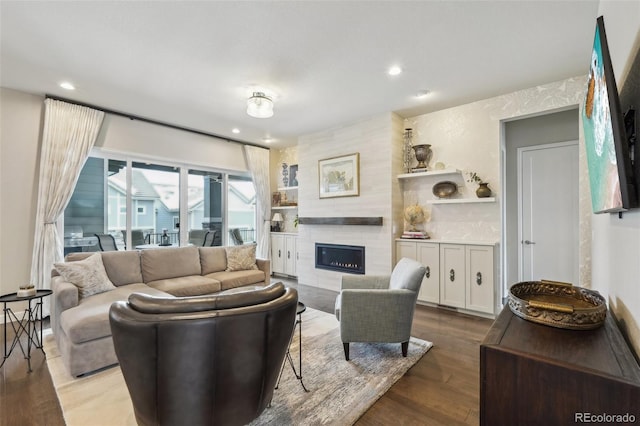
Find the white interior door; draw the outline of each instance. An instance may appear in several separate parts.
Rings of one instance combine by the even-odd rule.
[[[519,269],[520,281],[533,281],[543,279],[570,282],[579,286],[579,263],[578,250],[579,246],[578,179],[578,142],[570,142],[535,146],[518,149],[519,209]]]

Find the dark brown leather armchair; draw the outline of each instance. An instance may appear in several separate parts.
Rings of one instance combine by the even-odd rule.
[[[298,295],[295,289],[276,283],[259,290],[223,295],[213,295],[177,298],[161,298],[135,293],[130,296],[128,302],[115,302],[110,309],[110,321],[115,349],[133,404],[137,423],[143,425],[243,425],[258,417],[271,401],[276,383],[294,328]]]

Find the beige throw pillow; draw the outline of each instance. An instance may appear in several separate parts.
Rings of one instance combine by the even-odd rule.
[[[54,265],[60,275],[67,281],[78,287],[79,295],[79,300],[92,295],[112,290],[116,288],[107,275],[102,261],[102,257],[98,252],[80,261],[56,263]]]
[[[256,244],[247,244],[249,245],[230,246],[225,247],[227,258],[227,266],[226,271],[228,272],[246,270],[257,270],[258,268],[256,264]]]

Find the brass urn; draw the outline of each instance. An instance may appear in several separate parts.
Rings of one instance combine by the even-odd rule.
[[[431,149],[431,144],[422,144],[420,145],[416,145],[412,146],[415,153],[415,157],[418,163],[415,169],[427,169],[433,153]]]
[[[478,198],[486,198],[491,197],[492,193],[491,189],[488,187],[488,183],[482,182],[480,182],[478,187],[476,191],[476,194]]]

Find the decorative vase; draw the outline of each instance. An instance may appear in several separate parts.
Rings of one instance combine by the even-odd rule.
[[[480,182],[478,187],[476,191],[476,194],[478,198],[484,198],[491,197],[492,193],[491,189],[488,187],[488,183],[482,182]]]
[[[422,144],[420,145],[415,145],[411,148],[413,148],[415,153],[415,157],[418,163],[415,169],[427,169],[433,153],[430,148],[432,146],[428,144]]]
[[[411,128],[406,128],[403,137],[403,166],[407,173],[411,173],[411,165],[413,156],[412,147],[412,140],[413,136]]]
[[[288,176],[289,172],[288,166],[287,163],[282,162],[282,176],[283,186],[286,187],[288,186],[289,178]]]

